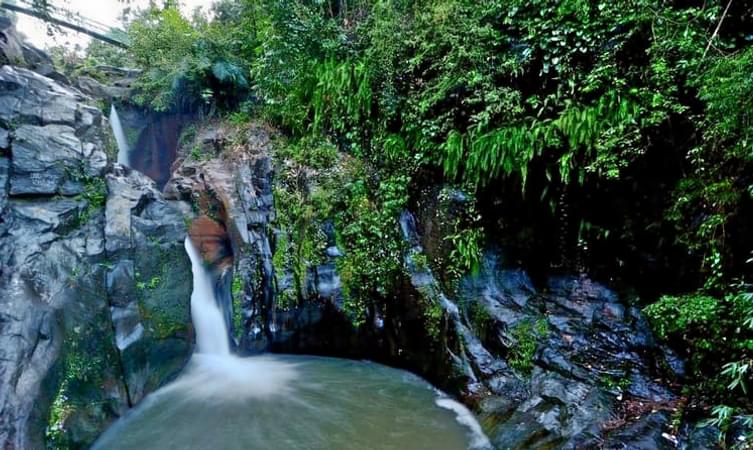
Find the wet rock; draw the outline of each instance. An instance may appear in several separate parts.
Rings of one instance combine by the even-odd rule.
[[[121,121],[127,137],[134,136],[129,142],[131,148],[130,159],[131,167],[154,180],[158,188],[162,190],[170,178],[176,161],[181,134],[185,127],[195,119],[192,115],[172,112],[156,113],[120,104],[119,109]]]
[[[681,434],[677,448],[681,450],[710,450],[719,448],[719,434],[720,430],[714,426],[697,426],[694,424],[686,424],[682,427]]]
[[[632,397],[643,399],[658,403],[667,403],[676,398],[668,389],[667,387],[647,377],[646,374],[634,370],[629,378],[629,384],[626,391]]]
[[[9,160],[7,159],[8,158],[0,157],[0,211],[4,210],[7,201],[8,193]],[[0,224],[3,220],[0,217]]]
[[[24,226],[18,230],[11,232],[19,237],[23,233],[34,233],[38,234],[53,233],[63,235],[78,225],[78,218],[86,205],[85,201],[66,198],[58,200],[47,200],[39,201],[17,200],[11,201],[10,208],[16,219],[24,222]]]
[[[131,299],[134,298],[137,292],[135,288],[135,272],[133,260],[121,259],[108,271],[106,278],[106,285],[110,298],[110,303],[112,307],[123,307],[129,305]]]
[[[602,448],[618,450],[626,449],[635,450],[667,450],[676,448],[675,442],[669,438],[666,432],[669,421],[669,417],[667,413],[663,412],[655,412],[641,418],[628,426],[623,430],[617,433],[612,434]]]
[[[126,87],[113,86],[102,83],[93,78],[86,76],[81,76],[76,79],[76,85],[79,90],[92,97],[109,100],[123,100],[129,97],[131,90],[130,88]]]
[[[80,75],[74,80],[75,87],[88,96],[110,102],[114,101],[120,103],[119,108],[122,114],[121,120],[129,125],[134,125],[134,121],[140,123],[133,128],[143,131],[149,122],[148,112],[141,110],[134,114],[135,110],[131,108],[124,102],[130,97],[133,85],[141,71],[136,69],[124,68],[100,65],[89,68],[83,68]]]
[[[192,230],[192,235],[205,237],[198,239],[205,248],[204,254],[216,265],[223,265],[229,261],[233,264],[236,281],[240,287],[236,304],[241,306],[233,312],[237,319],[232,322],[241,325],[241,330],[233,330],[243,348],[254,351],[267,348],[274,335],[284,327],[277,325],[273,302],[273,291],[275,282],[274,269],[272,265],[271,223],[274,218],[272,187],[272,169],[267,149],[269,138],[264,130],[260,128],[250,131],[243,154],[234,155],[233,159],[219,157],[204,161],[184,160],[179,164],[165,188],[165,193],[169,198],[189,200],[206,216],[211,216],[213,220],[201,219]],[[204,138],[198,139],[198,145],[222,145],[224,132],[203,131]],[[203,151],[208,150],[210,155],[217,149],[201,147]],[[229,304],[229,298],[222,301]],[[225,243],[229,240],[230,249]]]
[[[42,127],[30,125],[23,125],[14,131],[14,142],[12,153],[11,195],[53,194],[74,195],[83,191],[83,177],[100,175],[96,172],[91,174],[79,173],[82,167],[83,157],[82,142],[76,137],[74,128],[62,125],[49,125]]]
[[[633,331],[628,338],[630,343],[630,346],[635,349],[645,349],[654,348],[656,344],[649,324],[638,308],[632,307],[627,311],[631,320]]]
[[[224,147],[227,143],[227,135],[224,130],[216,128],[209,128],[202,131],[202,132],[197,138],[198,143],[200,144],[205,152],[210,151],[216,156]]]
[[[106,221],[105,225],[106,247],[108,254],[115,255],[126,252],[134,246],[132,229],[133,217],[141,211],[145,203],[158,195],[152,181],[137,172],[121,168],[106,176],[109,195],[106,204]]]
[[[77,201],[68,200],[39,202],[11,200],[2,216],[9,222],[11,232],[0,237],[0,248],[13,257],[3,263],[8,270],[0,276],[0,288],[4,293],[1,300],[0,354],[0,410],[4,419],[0,424],[0,440],[5,448],[41,448],[49,409],[64,407],[65,399],[74,399],[81,407],[73,409],[71,415],[58,416],[54,425],[70,431],[66,441],[88,443],[127,406],[128,402],[118,367],[101,267],[96,264],[97,259],[89,254],[87,242],[97,237],[98,217],[81,228],[72,229],[67,225],[71,214],[78,209]]]
[[[320,265],[315,268],[315,281],[314,290],[319,296],[330,299],[335,305],[340,306],[342,305],[341,293],[340,288],[341,287],[340,278],[333,263]]]
[[[684,360],[677,355],[673,350],[666,346],[662,346],[661,349],[665,364],[664,366],[669,369],[670,373],[676,378],[674,379],[680,380],[684,378],[686,374],[685,368],[685,364]]]
[[[2,133],[2,146],[8,149],[11,156],[11,195],[75,195],[82,192],[86,178],[101,176],[107,162],[100,136],[101,113],[83,103],[83,97],[71,90],[28,70],[5,66],[0,69],[0,123],[10,130]]]
[[[559,276],[549,278],[543,289],[536,289],[524,271],[507,267],[497,251],[487,251],[478,273],[467,275],[460,281],[456,299],[448,299],[428,270],[411,263],[413,256],[422,251],[414,219],[404,216],[400,219],[406,242],[414,246],[406,256],[412,284],[422,295],[461,306],[446,309],[446,314],[455,320],[455,326],[446,332],[459,334],[460,348],[444,349],[453,354],[458,365],[470,369],[464,391],[468,401],[474,402],[474,393],[482,392],[484,396],[478,407],[481,421],[496,448],[524,449],[551,448],[574,449],[600,447],[605,440],[631,442],[620,448],[660,448],[668,442],[661,434],[667,430],[669,418],[664,413],[645,418],[628,417],[617,429],[606,430],[614,417],[621,414],[621,401],[629,401],[659,410],[673,408],[676,397],[656,375],[657,359],[661,354],[642,315],[634,308],[627,308],[610,289],[583,276]],[[530,358],[530,375],[509,369],[504,363],[512,354],[517,358]],[[480,316],[483,320],[484,340],[478,338],[472,325]],[[522,345],[532,349],[523,354],[518,348]],[[496,361],[502,364],[491,370]]]
[[[25,69],[8,66],[2,66],[0,70],[0,121],[6,124],[10,124],[22,122],[42,126],[52,124],[72,126],[77,124],[76,113],[82,105],[83,98],[80,94],[32,71]]]
[[[101,175],[107,163],[99,133],[101,113],[83,103],[83,97],[70,89],[28,70],[5,66],[0,69],[0,121],[2,156],[0,162],[0,287],[0,395],[0,448],[42,448],[49,417],[54,417],[50,439],[63,439],[50,445],[85,446],[128,405],[112,329],[102,266],[104,242],[101,211],[74,196],[84,189],[84,180]]]

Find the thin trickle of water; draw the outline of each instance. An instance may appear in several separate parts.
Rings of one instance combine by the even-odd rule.
[[[211,276],[204,266],[202,258],[187,235],[185,241],[185,248],[192,263],[193,283],[193,291],[191,297],[191,314],[196,333],[197,353],[203,353],[219,355],[230,355],[227,325],[215,296]]]
[[[118,147],[117,162],[124,166],[130,167],[130,151],[124,131],[116,108],[112,103],[109,117],[110,125]]]

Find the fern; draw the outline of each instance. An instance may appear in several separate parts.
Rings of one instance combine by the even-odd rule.
[[[543,153],[544,149],[559,142],[556,136],[561,136],[566,144],[565,151],[559,159],[556,169],[564,182],[570,182],[572,168],[581,155],[593,159],[597,142],[606,131],[612,128],[636,124],[636,118],[640,111],[638,105],[617,95],[615,91],[610,91],[591,106],[575,106],[567,108],[554,120],[537,120],[486,131],[471,129],[466,135],[454,130],[449,133],[443,145],[443,168],[446,175],[451,178],[462,176],[465,181],[477,186],[482,186],[501,176],[507,177],[518,176],[524,189],[527,181],[529,165],[532,160]],[[579,181],[583,182],[584,172],[580,170]]]
[[[234,64],[224,61],[218,61],[211,65],[212,74],[220,83],[231,84],[240,87],[248,87],[248,82],[241,69],[241,68]]]
[[[315,66],[314,82],[307,87],[312,89],[309,105],[313,118],[311,126],[315,130],[331,129],[335,131],[345,131],[349,128],[363,124],[370,116],[372,105],[372,91],[369,70],[363,62],[354,63],[349,61],[339,63],[333,60],[328,60]]]

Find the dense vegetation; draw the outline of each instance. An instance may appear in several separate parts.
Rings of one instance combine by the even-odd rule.
[[[585,267],[575,261],[591,248],[593,267],[608,268],[607,275],[621,277],[623,259],[635,263],[638,254],[653,252],[657,267],[683,273],[639,299],[658,336],[689,359],[688,393],[723,406],[715,410],[720,422],[751,407],[748,386],[753,376],[753,296],[748,285],[752,245],[753,73],[752,3],[744,1],[687,2],[548,0],[521,1],[409,0],[243,0],[216,4],[213,19],[183,17],[174,6],[154,7],[137,16],[130,26],[133,60],[144,70],[135,100],[159,110],[185,108],[229,116],[237,123],[261,116],[284,131],[278,157],[287,161],[280,173],[276,200],[285,204],[275,263],[292,268],[298,283],[283,299],[292,303],[302,294],[301,274],[322,257],[327,237],[320,230],[330,225],[345,256],[338,260],[349,308],[357,324],[394,293],[401,276],[403,247],[396,218],[429,181],[453,186],[474,200],[453,226],[447,257],[427,262],[443,273],[448,289],[458,274],[476,267],[485,244],[520,240],[522,233],[507,237],[494,225],[508,216],[491,206],[499,198],[545,225],[535,225],[530,240],[556,235],[565,245],[549,247],[550,263],[561,258],[568,270]],[[569,221],[557,228],[569,210]]]

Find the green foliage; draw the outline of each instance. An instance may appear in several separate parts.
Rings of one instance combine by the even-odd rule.
[[[132,64],[128,57],[128,52],[121,48],[92,38],[86,49],[86,56],[84,60],[84,67],[88,67],[94,69],[102,65],[114,67],[130,67]],[[91,73],[96,73],[96,70],[92,70]]]
[[[191,149],[189,154],[190,158],[196,161],[207,161],[212,158],[212,154],[204,150],[199,144],[195,144]]]
[[[599,384],[604,388],[610,391],[616,392],[620,393],[624,391],[630,386],[631,382],[629,378],[623,377],[617,377],[609,375],[603,375],[599,380]]]
[[[195,124],[189,124],[181,130],[180,137],[179,135],[178,143],[180,147],[185,147],[189,145],[195,141],[198,132],[197,128]]]
[[[325,224],[331,217],[334,199],[336,195],[333,168],[337,158],[337,149],[325,140],[312,137],[308,137],[295,141],[279,141],[275,147],[276,157],[281,164],[274,192],[277,215],[274,223],[279,230],[275,244],[273,260],[276,270],[281,271],[289,270],[293,273],[294,284],[292,292],[288,290],[278,292],[277,305],[283,307],[293,306],[301,296],[306,296],[306,280],[309,269],[322,263],[327,244],[326,236],[322,231]]]
[[[653,327],[659,338],[665,339],[674,334],[684,334],[694,339],[697,336],[700,340],[693,345],[702,349],[710,350],[714,347],[706,338],[710,335],[714,336],[719,334],[720,330],[719,316],[720,302],[715,298],[703,295],[688,295],[680,297],[664,296],[658,301],[646,307],[644,311],[648,318],[652,321]]]
[[[277,225],[282,231],[278,236],[274,257],[275,267],[293,270],[296,298],[304,293],[306,275],[309,268],[322,262],[327,242],[322,230],[327,222],[333,221],[338,246],[345,254],[335,259],[345,299],[344,305],[354,324],[359,325],[365,321],[369,307],[380,299],[391,295],[395,284],[402,272],[402,243],[396,218],[408,200],[407,187],[411,177],[399,172],[393,174],[381,173],[381,180],[371,165],[364,161],[339,156],[337,148],[330,141],[312,133],[277,145],[276,155],[282,166],[275,193],[278,214]],[[277,304],[288,305],[292,299],[289,293],[281,292]]]
[[[753,70],[753,47],[733,56],[719,58],[705,71],[699,76],[699,97],[706,105],[704,120],[704,140],[708,146],[702,158],[719,158],[723,160],[745,160],[750,161],[753,156],[753,120],[749,113],[753,105],[753,99],[741,93],[753,92],[753,79],[749,76]]]
[[[454,178],[462,173],[464,180],[474,185],[484,185],[502,176],[518,175],[525,186],[529,165],[535,156],[540,156],[546,148],[566,144],[568,150],[561,155],[554,168],[563,182],[569,182],[573,168],[578,170],[578,180],[582,183],[588,171],[598,172],[601,176],[616,178],[619,174],[619,169],[627,165],[628,161],[610,162],[608,155],[614,142],[609,141],[616,132],[622,135],[633,130],[637,124],[638,109],[637,105],[619,97],[615,91],[610,91],[593,105],[567,108],[556,119],[542,121],[535,119],[516,125],[488,131],[477,128],[464,135],[454,130],[450,132],[444,144],[443,168],[447,175]],[[590,156],[586,165],[579,157],[581,150]]]
[[[327,60],[315,67],[316,86],[313,91],[311,104],[313,111],[313,117],[312,128],[330,130],[342,132],[351,127],[360,125],[367,120],[371,111],[372,96],[369,71],[363,62],[347,62],[341,63],[331,60]]]
[[[450,254],[450,259],[449,272],[455,276],[459,276],[468,271],[475,273],[478,271],[482,255],[482,250],[483,230],[479,228],[472,228],[470,229],[462,229],[451,235],[445,237],[445,239],[451,241],[453,248]]]
[[[541,318],[535,321],[527,320],[520,322],[511,328],[510,333],[512,341],[508,349],[507,361],[512,368],[524,374],[530,374],[533,367],[533,358],[538,345],[538,340],[547,334],[548,330],[548,324],[545,318]]]
[[[699,91],[699,99],[706,106],[699,133],[703,134],[699,144],[688,153],[691,172],[676,187],[673,203],[666,216],[677,225],[679,240],[695,251],[702,252],[704,271],[708,278],[706,285],[710,288],[722,288],[724,273],[729,269],[734,246],[729,240],[727,232],[729,223],[740,214],[740,205],[750,198],[753,185],[746,174],[750,172],[753,159],[753,122],[750,116],[750,96],[742,93],[753,91],[753,80],[749,79],[753,67],[753,48],[727,57],[716,58],[694,77],[693,84]]]
[[[721,299],[702,294],[691,294],[683,296],[665,296],[643,309],[658,337],[683,350],[691,365],[692,373],[697,382],[704,382],[708,378],[716,379],[710,387],[726,385],[730,391],[739,390],[744,394],[751,379],[750,365],[753,358],[753,295],[744,292],[728,295]]]
[[[234,125],[239,126],[243,125],[251,121],[251,117],[248,112],[242,111],[237,111],[230,114],[228,118],[229,122]]]
[[[475,333],[478,337],[484,341],[495,335],[495,321],[485,306],[478,302],[473,302],[468,309],[468,317]]]
[[[645,154],[646,136],[673,115],[687,112],[676,85],[685,83],[701,60],[705,29],[718,17],[719,10],[658,6],[651,2],[632,4],[575,1],[491,2],[480,4],[463,0],[445,0],[418,5],[401,1],[358,2],[344,9],[306,1],[288,0],[281,2],[260,2],[266,9],[252,72],[267,116],[303,142],[325,134],[332,137],[340,150],[360,159],[361,168],[346,174],[332,202],[338,236],[346,256],[339,260],[346,291],[356,310],[365,311],[371,296],[393,283],[400,245],[394,225],[399,206],[407,203],[406,187],[418,171],[439,167],[448,179],[472,189],[508,179],[518,180],[523,194],[533,169],[550,180],[552,193],[557,186],[617,179]],[[452,243],[450,273],[475,269],[484,235],[477,223],[459,223],[448,242]],[[630,58],[633,53],[647,54],[646,58]],[[544,199],[547,191],[534,193]]]
[[[83,191],[75,197],[78,200],[82,200],[87,202],[86,208],[80,212],[77,220],[79,225],[85,224],[100,210],[105,206],[107,198],[107,186],[104,178],[85,175],[83,170],[79,170],[71,173],[71,177],[83,184]]]
[[[231,286],[231,290],[233,310],[233,328],[236,334],[242,330],[243,326],[243,306],[244,286],[243,279],[238,274],[234,274]]]
[[[118,363],[113,349],[109,348],[111,335],[107,334],[108,327],[101,328],[91,323],[83,325],[77,321],[73,327],[70,323],[62,346],[60,366],[53,369],[59,374],[59,384],[50,406],[45,435],[46,448],[58,450],[77,447],[72,438],[67,422],[70,418],[83,417],[97,413],[97,407],[109,408],[114,405],[92,405],[91,401],[95,398],[100,399],[99,395],[105,388],[107,374],[112,374],[111,369]],[[83,287],[89,280],[82,280]],[[104,320],[99,315],[95,320]]]
[[[429,337],[436,341],[440,339],[442,335],[442,323],[444,319],[444,310],[438,300],[434,299],[429,305],[425,306],[423,311],[426,330]]]
[[[193,22],[181,15],[176,6],[168,5],[161,9],[153,5],[140,14],[130,25],[128,31],[131,41],[130,52],[135,63],[144,70],[136,84],[138,91],[134,98],[137,103],[162,111],[175,108],[199,109],[203,104],[225,106],[233,105],[248,88],[247,63],[240,59],[239,47],[243,45],[224,32],[219,23],[212,23],[196,18]]]
[[[150,8],[131,25],[136,61],[145,71],[140,81],[141,101],[163,110],[198,98],[229,109],[228,121],[241,126],[257,110],[288,135],[275,152],[279,175],[275,191],[278,233],[274,256],[275,266],[294,273],[295,288],[279,295],[280,304],[290,305],[304,294],[305,275],[324,259],[323,225],[333,223],[341,256],[336,259],[347,307],[355,323],[362,323],[374,306],[392,296],[400,279],[403,245],[396,218],[425,179],[462,187],[469,195],[514,189],[528,201],[555,202],[554,193],[586,191],[639,182],[642,170],[664,170],[677,174],[678,184],[657,193],[657,208],[676,229],[676,243],[702,262],[699,294],[663,297],[645,310],[659,337],[687,351],[694,377],[742,390],[749,378],[750,330],[743,325],[749,301],[728,284],[739,272],[740,251],[730,237],[753,191],[750,179],[753,129],[750,117],[753,63],[747,17],[728,17],[717,36],[710,35],[720,22],[724,2],[617,2],[573,0],[498,1],[442,0],[418,3],[405,0],[356,0],[345,2],[247,0],[219,3],[214,21],[184,18],[174,9]],[[444,244],[449,261],[431,261],[451,278],[477,268],[486,237],[474,206],[447,221],[451,229]],[[534,323],[515,326],[510,358],[517,370],[528,372],[538,336]],[[577,216],[580,240],[594,234],[630,241],[620,227]],[[427,303],[424,313],[430,335],[438,333],[442,318],[440,305]],[[470,312],[481,332],[486,325],[482,311]],[[240,110],[232,100],[247,101]]]
[[[753,430],[753,415],[745,414],[738,408],[732,407],[725,405],[717,405],[712,410],[712,417],[702,422],[702,426],[713,426],[719,429],[718,439],[721,444],[725,445],[728,439],[727,434],[735,419],[739,419],[741,425],[747,430]],[[734,450],[744,450],[748,448],[747,444],[753,437],[753,433],[748,432],[742,441],[733,441],[730,448]]]
[[[187,330],[188,323],[184,314],[184,300],[173,291],[184,282],[185,270],[190,269],[182,264],[177,266],[173,263],[176,256],[185,257],[173,249],[169,250],[159,247],[159,242],[151,239],[149,248],[159,252],[155,259],[142,259],[140,266],[135,271],[134,280],[137,291],[139,314],[143,319],[144,324],[155,339],[166,339],[183,335]]]
[[[368,307],[376,298],[390,296],[394,287],[402,272],[402,262],[403,246],[397,224],[397,216],[407,201],[407,191],[408,179],[398,175],[382,181],[376,186],[368,184],[369,175],[366,168],[357,164],[352,167],[347,176],[348,180],[343,186],[342,199],[344,207],[335,214],[335,223],[338,234],[338,245],[345,250],[345,256],[338,259],[337,266],[342,282],[347,308],[351,311],[355,323],[361,323],[365,318]]]
[[[161,284],[162,280],[160,276],[157,275],[153,277],[146,283],[146,288],[152,290],[156,289],[156,288]]]

